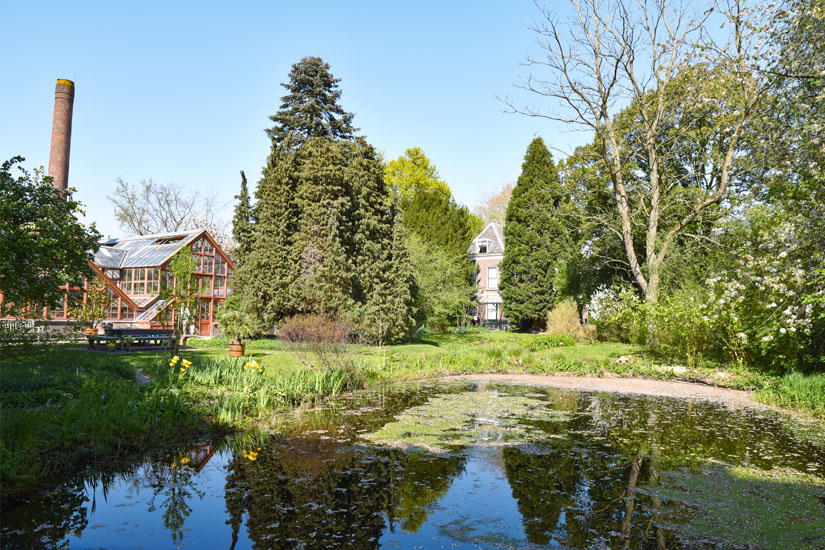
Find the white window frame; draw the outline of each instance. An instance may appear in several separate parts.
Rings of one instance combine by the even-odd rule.
[[[488,239],[482,239],[477,242],[477,254],[485,254],[490,253],[491,243],[492,241]],[[482,246],[485,246],[486,248],[483,252],[482,250]]]
[[[498,289],[499,279],[499,273],[498,266],[487,266],[487,288],[495,290]],[[495,277],[491,277],[491,270],[495,273]],[[495,281],[494,285],[491,281]]]
[[[494,303],[487,303],[486,306],[485,316],[485,320],[498,320],[498,310],[499,312],[498,304]],[[492,317],[491,315],[492,312]]]

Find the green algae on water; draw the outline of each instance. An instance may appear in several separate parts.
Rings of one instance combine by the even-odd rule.
[[[564,419],[568,418],[568,413],[550,408],[546,399],[537,399],[535,394],[530,397],[497,392],[465,392],[463,393],[437,396],[422,405],[408,409],[377,431],[363,436],[373,442],[403,448],[421,448],[436,452],[444,452],[447,447],[468,446],[497,446],[536,442],[548,439],[547,433],[525,421]]]
[[[661,517],[663,526],[682,533],[686,539],[711,538],[723,542],[725,546],[769,548],[819,549],[825,547],[825,480],[815,475],[786,468],[775,468],[770,470],[742,467],[709,466],[696,470],[661,473],[660,486],[642,488],[637,491],[665,502]]]

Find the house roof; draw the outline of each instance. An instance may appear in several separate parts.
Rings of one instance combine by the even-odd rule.
[[[487,254],[503,254],[505,246],[503,226],[497,223],[493,222],[486,226],[482,232],[480,232],[468,247],[468,253],[473,255],[477,254],[477,242],[481,240],[486,240],[490,241]]]
[[[93,259],[95,265],[104,268],[152,267],[161,265],[183,247],[205,232],[204,228],[186,231],[130,237],[119,239],[112,239],[102,244]]]

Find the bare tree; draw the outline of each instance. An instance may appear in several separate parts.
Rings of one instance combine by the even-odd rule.
[[[576,15],[564,22],[539,5],[543,20],[531,29],[538,34],[543,56],[526,59],[532,71],[520,87],[553,101],[550,110],[516,106],[512,100],[503,100],[514,112],[564,122],[594,130],[597,149],[611,181],[614,210],[603,221],[623,242],[628,268],[648,302],[656,302],[664,261],[675,240],[712,205],[720,204],[728,192],[741,137],[754,117],[755,107],[762,91],[759,76],[752,63],[759,55],[758,31],[740,1],[697,7],[696,2],[672,3],[665,0],[570,0]],[[693,139],[707,111],[712,110],[721,141],[698,162],[689,163],[688,170],[669,175],[664,167]],[[646,220],[644,252],[639,253],[633,245],[634,212],[643,212]],[[701,68],[691,86],[676,85],[683,73]],[[687,114],[694,108],[699,116],[683,116],[678,124],[668,124],[668,118],[677,109]],[[620,110],[635,106],[635,116],[616,120]],[[709,26],[724,21],[726,31],[710,33]],[[678,219],[662,227],[664,212]],[[726,33],[724,41],[712,38]]]
[[[505,184],[499,192],[494,194],[490,193],[485,194],[482,198],[482,203],[473,208],[472,212],[487,224],[494,222],[504,225],[505,221],[507,207],[513,191],[515,187],[515,182],[510,182]]]
[[[231,246],[231,237],[226,228],[226,223],[220,218],[220,211],[223,205],[217,201],[214,195],[204,195],[196,191],[188,191],[176,183],[158,184],[149,179],[133,185],[118,177],[117,187],[112,195],[107,197],[115,209],[115,216],[123,229],[132,234],[141,235],[176,232],[189,229],[204,228],[208,230],[222,247]]]

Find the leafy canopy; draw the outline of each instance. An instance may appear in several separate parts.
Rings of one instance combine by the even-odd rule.
[[[419,192],[424,191],[442,194],[449,199],[451,196],[451,192],[446,182],[440,178],[436,167],[426,156],[420,148],[416,147],[407,149],[403,156],[388,163],[385,170],[385,181],[388,187],[404,199],[409,199]]]
[[[18,165],[19,175],[16,179],[12,173],[14,166],[23,161],[23,157],[15,157],[3,163],[0,169],[0,278],[0,291],[5,297],[0,313],[15,312],[29,304],[55,305],[59,297],[58,288],[66,283],[77,284],[92,273],[88,263],[99,246],[98,241],[101,237],[94,225],[86,227],[76,218],[83,213],[80,203],[72,199],[73,189],[62,191],[52,187],[52,178],[42,174],[42,169],[35,172],[34,177]]]

